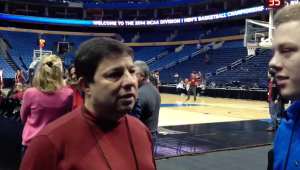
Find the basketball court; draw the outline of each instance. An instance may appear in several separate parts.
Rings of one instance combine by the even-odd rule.
[[[161,94],[162,101],[159,118],[159,134],[158,143],[156,147],[155,152],[157,159],[162,158],[202,153],[213,152],[219,150],[253,146],[267,145],[273,142],[276,133],[266,133],[266,129],[269,125],[268,121],[270,118],[268,111],[268,106],[267,102],[241,100],[225,99],[205,97],[197,97],[196,103],[192,100],[185,102],[188,97],[184,96],[167,94]]]
[[[270,117],[268,111],[268,105],[266,102],[252,101],[239,100],[227,99],[223,99],[204,97],[197,97],[197,101],[193,103],[193,99],[185,103],[186,96],[175,95],[163,94],[161,96],[162,100],[161,109],[160,108],[159,126],[174,126],[179,125],[202,124],[207,123],[230,122],[241,121],[254,120],[269,119]]]

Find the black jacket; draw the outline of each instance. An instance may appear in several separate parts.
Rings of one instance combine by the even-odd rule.
[[[277,80],[275,79],[273,80],[272,91],[272,101],[279,100],[277,101],[281,101],[284,100],[284,99],[281,94],[280,89],[280,88],[277,83]],[[268,86],[267,91],[269,95],[269,83]]]

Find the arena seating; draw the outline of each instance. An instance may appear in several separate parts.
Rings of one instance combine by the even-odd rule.
[[[269,70],[268,64],[271,59],[272,55],[272,51],[271,50],[267,50],[256,56],[247,61],[241,65],[218,75],[210,77],[209,82],[214,81],[217,85],[221,85],[222,84],[227,83],[230,81],[240,81],[244,79],[258,79],[259,81],[258,85],[262,87],[266,87],[267,85],[267,74],[268,68]]]
[[[243,48],[242,41],[233,41],[224,43],[222,49],[215,50],[211,50],[207,52],[211,57],[211,61],[212,65],[208,66],[204,66],[204,55],[202,54],[191,59],[173,68],[169,68],[167,72],[171,70],[174,74],[176,72],[181,75],[187,77],[191,70],[201,70],[205,73],[214,71],[220,67],[226,66],[229,62],[233,62],[242,56],[246,57],[246,48]],[[25,72],[33,60],[33,50],[38,50],[37,43],[38,34],[25,32],[20,32],[0,31],[0,33],[5,40],[13,47],[7,50],[8,54],[19,68],[20,68]],[[187,45],[179,52],[174,52],[175,46],[168,46],[134,47],[135,51],[135,60],[140,60],[147,61],[168,50],[169,54],[151,63],[150,68],[152,70],[158,69],[178,60],[186,56],[189,56],[197,50],[195,45]],[[181,27],[163,28],[156,29],[154,33],[146,32],[140,36],[139,42],[146,42],[165,41],[166,37],[170,35],[174,30],[178,30],[178,34],[173,41],[192,40],[197,40],[201,34],[206,34],[207,30],[203,31],[198,25],[194,27],[185,28]],[[243,27],[234,27],[230,28],[218,29],[203,38],[223,37],[234,35],[238,35]],[[57,43],[61,41],[62,35],[48,34],[43,34],[42,36],[47,42],[43,50],[47,50],[51,51],[54,43]],[[69,35],[67,39],[69,43],[74,44],[74,51],[78,48],[81,43],[93,37],[94,36],[81,36]],[[75,52],[68,52],[65,58],[65,65],[68,66],[73,62]],[[190,62],[193,64],[197,63],[197,66],[191,65],[188,70],[184,70],[176,71],[176,67],[183,65]],[[121,34],[127,42],[136,34],[130,33]],[[162,82],[173,82],[173,80],[169,79],[168,76]],[[232,53],[236,55],[236,50],[241,52],[237,55],[232,56]],[[174,48],[172,52],[169,49]],[[58,53],[53,51],[54,55]],[[202,48],[205,44],[201,44]],[[24,64],[26,68],[22,68]],[[163,76],[165,71],[162,71]],[[234,48],[234,50],[229,50]],[[12,76],[10,75],[6,77]]]
[[[245,58],[247,55],[247,50],[243,45],[243,41],[239,40],[241,41],[231,41],[225,42],[222,48],[214,50],[209,50],[194,57],[179,64],[169,68],[170,69],[165,69],[160,72],[160,76],[162,83],[174,83],[176,78],[175,79],[172,75],[176,74],[175,73],[179,74],[179,78],[183,78],[182,79],[190,77],[190,73],[193,71],[201,71],[204,76],[207,73],[215,71],[220,68],[223,67],[227,66],[239,59]],[[204,60],[204,58],[207,53],[210,57],[210,65],[205,65]],[[194,49],[196,49],[194,45]],[[185,56],[180,57],[181,58]]]
[[[179,52],[175,52],[171,53],[166,56],[165,56],[160,59],[159,59],[154,63],[150,66],[150,70],[156,70],[167,65],[180,59],[181,58],[188,56],[190,56],[193,52],[197,51],[196,46],[197,45],[186,45],[183,50]]]
[[[207,36],[204,37],[206,38],[215,38],[228,36],[241,35],[240,31],[246,27],[243,26],[239,26],[235,27],[230,27],[226,28],[218,29],[212,33]]]
[[[144,47],[137,51],[136,52],[134,56],[135,60],[138,60],[147,61],[154,57],[155,57],[164,52],[168,50],[168,48],[173,48],[169,46],[160,46],[158,47]]]
[[[26,67],[28,68],[33,60],[33,50],[38,50],[37,44],[38,34],[34,33],[20,32],[0,31],[1,36],[9,43],[12,48],[7,50],[7,53],[12,59],[18,67],[18,68],[24,70],[22,71],[26,72],[25,68],[22,67],[22,64],[19,58],[21,57]],[[54,42],[59,42],[61,38],[61,35],[49,34],[43,34],[43,39],[45,39],[47,43],[43,49],[43,50],[47,50],[51,51]],[[54,52],[52,53],[56,53],[58,52]]]
[[[166,38],[170,36],[175,30],[174,31],[172,30],[157,30],[157,31],[141,33],[140,36],[140,37],[137,42],[166,42]]]

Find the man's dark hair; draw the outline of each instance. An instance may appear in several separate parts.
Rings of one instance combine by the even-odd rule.
[[[269,74],[273,77],[275,77],[276,73],[276,71],[271,69],[270,71],[269,69]]]
[[[133,57],[133,55],[134,51],[129,47],[119,41],[109,38],[93,38],[82,43],[79,47],[77,51],[76,51],[74,64],[75,66],[76,74],[77,78],[83,77],[85,79],[89,82],[94,82],[94,76],[99,64],[103,59],[103,58],[108,56],[114,53],[118,55],[121,54],[127,54]]]

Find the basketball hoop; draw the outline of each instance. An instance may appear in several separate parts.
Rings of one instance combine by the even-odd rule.
[[[269,23],[264,21],[260,21],[247,19],[246,22],[244,41],[244,46],[247,47],[248,53],[248,55],[255,55],[255,52],[256,48],[260,48],[271,49],[272,47],[273,32],[275,28],[273,25],[272,19],[273,17],[272,13],[270,13],[271,17],[271,22]]]

